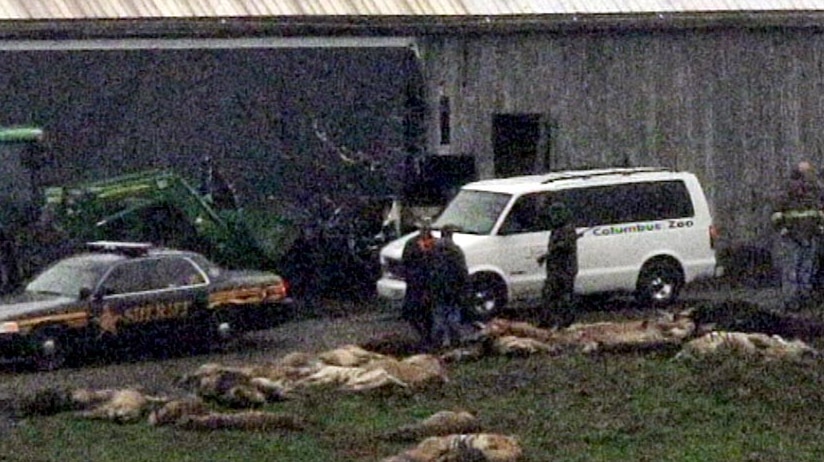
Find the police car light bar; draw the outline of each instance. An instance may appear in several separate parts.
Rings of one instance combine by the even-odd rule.
[[[139,255],[147,253],[150,249],[154,247],[152,243],[138,242],[101,241],[93,241],[86,244],[91,250],[121,252],[132,255]]]

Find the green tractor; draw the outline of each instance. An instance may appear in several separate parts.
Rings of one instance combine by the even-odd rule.
[[[278,262],[298,235],[293,225],[274,211],[255,211],[250,213],[239,207],[228,182],[210,169],[202,185],[194,186],[177,173],[167,170],[152,170],[66,186],[45,185],[40,177],[45,167],[53,163],[42,129],[30,127],[0,128],[0,166],[3,174],[0,186],[0,238],[0,292],[7,293],[19,287],[22,282],[49,263],[81,248],[83,243],[94,240],[112,240],[150,242],[157,245],[199,251],[224,267],[278,270]]]
[[[48,161],[43,129],[34,127],[0,128],[0,293],[6,293],[19,284],[26,275],[26,270],[21,265],[21,248],[25,247],[31,242],[27,232],[38,219],[38,206],[41,196],[39,173],[43,165]]]
[[[203,253],[216,262],[230,268],[274,269],[281,254],[289,245],[290,223],[271,214],[264,225],[255,228],[250,217],[236,202],[227,183],[218,188],[196,188],[180,175],[168,170],[152,170],[69,186],[45,187],[46,206],[44,212],[49,223],[70,238],[77,241],[104,240],[147,242],[168,247],[189,249]]]
[[[48,264],[80,249],[85,242],[100,240],[150,242],[156,245],[198,251],[226,268],[273,270],[286,277],[295,295],[301,297],[318,294],[347,297],[371,294],[379,273],[377,253],[382,216],[389,208],[385,197],[339,195],[329,208],[302,218],[290,215],[281,201],[249,201],[255,206],[241,207],[229,182],[213,168],[209,159],[194,172],[197,178],[185,177],[172,170],[151,170],[78,183],[65,182],[42,129],[32,127],[0,129],[0,168],[4,169],[0,187],[0,239],[0,292],[8,293]],[[306,204],[298,204],[303,212],[310,207]]]

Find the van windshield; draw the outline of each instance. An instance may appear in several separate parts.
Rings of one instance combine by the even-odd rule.
[[[449,225],[457,225],[463,233],[484,235],[489,234],[507,204],[513,196],[509,194],[472,190],[460,190],[458,194],[453,198],[433,224],[434,229]]]

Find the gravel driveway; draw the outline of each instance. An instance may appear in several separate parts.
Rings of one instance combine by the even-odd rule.
[[[97,358],[86,359],[76,366],[52,372],[32,372],[20,364],[11,363],[0,365],[0,403],[5,401],[19,391],[30,391],[53,386],[104,388],[138,385],[149,391],[155,392],[180,393],[174,386],[176,378],[208,362],[218,362],[226,364],[261,362],[277,358],[291,351],[319,351],[349,343],[361,343],[390,333],[409,337],[413,333],[391,313],[380,310],[374,305],[345,302],[329,302],[314,311],[321,316],[291,321],[270,330],[247,334],[238,342],[222,350],[205,351],[191,356],[179,355],[170,357],[162,351],[119,352],[115,359]]]

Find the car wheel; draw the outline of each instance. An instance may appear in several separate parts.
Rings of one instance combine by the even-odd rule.
[[[226,313],[222,313],[218,311],[212,314],[208,327],[207,337],[209,342],[209,347],[221,348],[225,348],[237,338],[238,334],[237,325]]]
[[[679,267],[674,262],[660,261],[648,263],[643,267],[638,279],[636,297],[642,305],[654,308],[659,308],[671,305],[676,300],[683,285],[683,275]]]
[[[471,286],[471,297],[468,315],[472,321],[486,321],[499,314],[503,309],[507,301],[506,287],[503,281],[496,276],[487,274],[477,274],[472,277],[470,282]]]
[[[70,353],[69,348],[68,335],[63,329],[45,328],[34,333],[31,338],[32,354],[31,358],[34,368],[39,371],[53,371],[61,368],[66,364]]]

